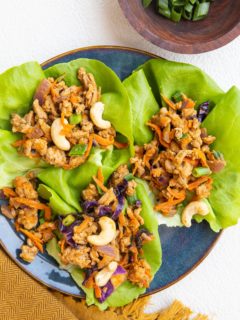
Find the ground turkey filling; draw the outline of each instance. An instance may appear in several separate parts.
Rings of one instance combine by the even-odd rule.
[[[194,109],[195,103],[182,93],[181,100],[176,103],[164,97],[167,107],[162,107],[158,113],[152,117],[147,124],[155,133],[153,140],[149,143],[142,146],[135,146],[135,155],[130,161],[133,167],[133,173],[137,176],[147,181],[155,194],[157,202],[155,209],[168,217],[176,214],[178,206],[185,200],[192,201],[207,198],[210,194],[213,180],[210,175],[221,170],[225,167],[225,162],[222,154],[210,149],[210,145],[215,141],[215,137],[207,134],[207,130],[201,127],[201,123],[196,110]]]
[[[57,167],[62,167],[66,169],[71,169],[77,167],[86,161],[91,149],[92,145],[107,146],[114,143],[114,139],[116,135],[114,128],[110,126],[108,129],[100,129],[91,121],[90,112],[91,107],[101,99],[101,91],[98,87],[92,74],[86,73],[85,69],[81,68],[78,71],[78,78],[82,86],[67,86],[62,77],[55,79],[51,78],[45,79],[41,82],[35,94],[33,103],[32,110],[23,117],[15,113],[11,117],[12,131],[23,134],[23,139],[16,141],[15,145],[19,152],[30,158],[42,158],[48,163]],[[51,130],[52,123],[57,119],[61,119],[62,129],[60,134],[66,138],[70,144],[69,150],[65,151],[56,146],[52,139]]]

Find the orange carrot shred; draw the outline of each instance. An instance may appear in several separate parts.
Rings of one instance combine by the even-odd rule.
[[[19,203],[23,204],[32,208],[37,208],[35,209],[43,210],[45,211],[45,215],[47,219],[45,220],[50,220],[51,216],[51,211],[50,207],[46,205],[41,203],[34,200],[19,197],[15,197],[14,200],[15,200]]]
[[[100,166],[98,169],[97,175],[97,179],[102,183],[104,183],[104,178],[103,174],[102,169]]]
[[[162,98],[167,105],[173,109],[176,110],[176,106],[175,105],[171,100],[166,97],[162,95],[161,96]]]
[[[114,146],[118,149],[123,149],[128,147],[128,143],[122,143],[115,140],[113,144],[114,144]]]
[[[88,223],[92,221],[90,217],[86,217],[81,224],[77,227],[78,233],[82,232],[88,225]]]
[[[43,248],[42,241],[29,231],[21,228],[19,228],[19,231],[22,233],[31,240],[33,241],[34,245],[38,248],[41,253],[43,253]]]
[[[14,147],[18,147],[22,146],[25,142],[27,140],[16,140],[16,141],[12,143],[13,148]]]
[[[203,152],[200,150],[198,150],[198,155],[200,159],[201,163],[204,167],[208,167],[207,160],[205,155],[204,152]]]
[[[108,192],[108,188],[104,186],[105,185],[94,176],[92,177],[94,181],[102,191],[107,192]]]
[[[89,138],[88,144],[85,154],[84,155],[86,159],[89,155],[92,147],[93,141],[93,135],[90,135]]]
[[[20,224],[16,221],[14,223],[16,231],[19,232],[20,228]]]
[[[98,143],[103,146],[107,146],[115,144],[114,143],[114,139],[110,140],[111,139],[106,139],[96,134],[92,135],[94,136],[94,138],[97,142]]]
[[[158,136],[160,144],[167,148],[169,148],[169,144],[168,144],[164,141],[162,137],[162,133],[159,127],[156,125],[150,122],[148,122],[147,125],[154,129],[156,132]]]
[[[179,199],[184,197],[185,199],[185,192],[184,190],[178,191],[174,190],[169,187],[167,189],[170,194],[175,198]]]
[[[160,203],[155,206],[155,210],[159,211],[163,210],[164,212],[166,209],[170,209],[168,211],[172,208],[171,207],[182,202],[185,198],[185,194],[184,196],[180,198],[175,200],[171,199],[168,200],[168,201],[161,203]]]
[[[63,111],[61,114],[61,122],[62,126],[65,126],[64,119],[65,121],[65,115]]]
[[[66,241],[64,240],[66,239],[62,239],[61,242],[60,247],[61,253],[63,253]]]
[[[96,299],[97,298],[101,298],[101,291],[100,287],[95,284],[94,285],[94,290]]]
[[[204,176],[199,178],[198,179],[191,183],[187,185],[188,190],[190,190],[190,191],[195,189],[200,185],[205,182],[209,181],[211,184],[212,180],[211,178],[207,176]]]
[[[137,171],[139,164],[137,163],[133,164],[135,165],[133,171],[132,170],[133,175],[135,175]]]
[[[5,196],[8,197],[16,197],[17,196],[15,192],[12,188],[5,187],[2,189]]]

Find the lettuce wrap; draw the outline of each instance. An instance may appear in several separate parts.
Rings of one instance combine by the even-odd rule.
[[[235,86],[225,94],[212,79],[205,73],[197,67],[187,64],[168,61],[161,59],[154,59],[147,62],[126,79],[123,81],[128,93],[133,114],[141,114],[133,124],[134,140],[142,144],[147,143],[151,140],[150,131],[146,126],[146,122],[151,118],[152,113],[145,110],[149,110],[149,102],[150,100],[152,105],[155,114],[164,103],[161,98],[161,94],[170,98],[175,92],[180,91],[195,100],[197,105],[206,101],[211,101],[212,105],[212,110],[203,123],[203,127],[208,128],[208,133],[216,136],[216,140],[213,145],[214,149],[223,153],[227,164],[225,169],[213,176],[214,182],[210,197],[208,199],[209,213],[206,217],[195,216],[195,221],[200,222],[205,219],[209,222],[211,229],[217,232],[221,229],[236,224],[240,216],[240,202],[239,198],[240,178],[240,162],[238,158],[238,137],[240,134],[240,124],[239,120],[240,106],[240,92]],[[180,216],[183,208],[181,206],[176,214],[173,218],[168,218],[158,214],[159,223],[163,223],[172,226],[182,226]],[[159,106],[157,111],[155,101],[158,101]],[[148,130],[148,134],[141,134],[146,131]],[[149,94],[149,101],[145,98]],[[152,93],[156,99],[153,101]]]
[[[111,122],[120,136],[129,142],[129,149],[119,150],[108,150],[93,148],[91,155],[90,163],[86,162],[84,169],[70,173],[66,173],[66,180],[71,181],[74,188],[79,186],[79,174],[91,177],[94,173],[95,164],[99,163],[105,159],[105,171],[110,173],[120,164],[127,161],[130,156],[129,150],[133,151],[132,121],[132,117],[127,93],[125,88],[114,72],[100,61],[85,59],[79,59],[68,63],[58,64],[44,71],[37,62],[31,62],[12,68],[0,75],[0,129],[5,129],[0,131],[0,136],[2,147],[0,151],[1,180],[0,187],[11,186],[12,179],[18,175],[26,173],[29,170],[35,168],[48,168],[45,175],[54,175],[56,185],[64,185],[63,181],[65,174],[61,169],[51,167],[42,161],[31,160],[19,155],[16,150],[11,144],[22,136],[11,132],[10,117],[13,112],[23,115],[31,109],[33,96],[37,87],[43,78],[48,77],[55,77],[65,75],[65,80],[68,85],[79,84],[76,74],[79,67],[84,67],[89,72],[93,73],[97,83],[101,87],[102,93],[102,100],[105,104],[104,118]],[[75,201],[70,199],[70,205],[79,210],[79,206],[76,201],[79,194],[78,190],[75,189],[71,191],[75,196]],[[56,187],[55,192],[58,194],[66,193]],[[83,182],[83,187],[89,182]],[[124,119],[124,121],[119,121],[119,119]]]
[[[162,255],[160,241],[158,231],[158,224],[156,216],[152,208],[152,203],[148,196],[148,188],[145,182],[137,179],[138,184],[136,190],[137,197],[142,203],[142,208],[141,215],[144,220],[144,226],[154,235],[154,239],[150,242],[144,245],[143,248],[144,253],[143,255],[151,267],[152,275],[154,275],[161,266],[162,259]],[[84,278],[84,273],[80,268],[76,267],[71,267],[67,269],[67,270],[78,285],[86,294],[86,301],[88,305],[96,304],[101,310],[103,310],[109,307],[113,307],[122,306],[129,303],[136,298],[141,294],[145,292],[146,288],[141,288],[135,285],[128,281],[125,282],[116,289],[103,303],[99,303],[97,299],[95,298],[93,289],[89,289],[82,285]],[[47,245],[47,250],[50,255],[61,265],[59,266],[65,268],[61,263],[58,256],[59,250],[57,242],[54,237]]]

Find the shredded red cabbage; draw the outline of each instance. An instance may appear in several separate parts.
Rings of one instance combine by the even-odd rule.
[[[143,244],[141,243],[143,242],[142,235],[145,234],[148,236],[152,236],[152,232],[151,234],[146,228],[143,228],[139,230],[138,231],[135,237],[135,239],[136,246],[139,250],[141,248]]]
[[[115,195],[116,195],[118,202],[117,208],[116,209],[112,216],[113,221],[114,220],[117,220],[118,217],[122,210],[123,210],[124,206],[124,198],[128,185],[128,181],[126,179],[122,179],[124,180],[119,184],[118,184],[114,190]]]
[[[98,213],[98,217],[107,216],[111,214],[112,214],[112,209],[108,206],[100,206],[99,209]]]
[[[73,232],[74,227],[80,224],[81,222],[81,220],[77,220],[73,222],[70,226],[64,226],[62,222],[63,219],[60,216],[59,218],[59,228],[60,232],[64,235],[66,241],[70,246],[75,248],[78,247],[78,244],[76,244],[72,237],[73,237]]]
[[[201,122],[205,119],[209,112],[209,106],[210,102],[208,101],[205,102],[199,105],[198,110],[197,117],[199,122]]]
[[[83,211],[84,213],[88,213],[91,212],[94,208],[95,207],[98,205],[98,202],[95,200],[91,201],[84,201],[82,204]]]

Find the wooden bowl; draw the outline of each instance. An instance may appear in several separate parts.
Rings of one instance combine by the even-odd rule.
[[[180,53],[198,53],[210,51],[220,47],[231,41],[240,34],[240,0],[216,0],[211,4],[208,16],[203,20],[191,22],[191,21],[182,20],[178,23],[173,22],[158,14],[155,9],[155,0],[148,8],[144,9],[141,0],[119,0],[119,3],[126,17],[132,26],[146,39],[158,46],[167,50]]]

